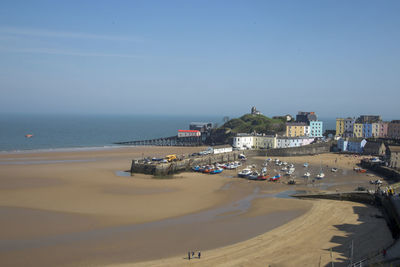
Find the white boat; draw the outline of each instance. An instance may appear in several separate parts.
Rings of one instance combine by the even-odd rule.
[[[303,165],[304,167],[308,167],[310,165],[308,163],[304,163]]]
[[[309,178],[311,174],[309,173],[311,172],[306,172],[303,176],[307,178]]]
[[[317,179],[321,179],[325,177],[325,174],[322,172],[320,172],[316,177]]]
[[[290,163],[289,168],[294,168],[294,166],[295,165],[291,164]]]
[[[267,173],[267,168],[265,167],[263,167],[261,171],[263,173]]]
[[[287,165],[288,163],[287,162],[283,162],[283,165]]]
[[[331,171],[333,172],[337,172],[338,169],[336,168],[332,168]]]
[[[252,172],[251,170],[246,168],[247,169],[244,169],[238,173],[238,176],[243,178],[247,178]]]

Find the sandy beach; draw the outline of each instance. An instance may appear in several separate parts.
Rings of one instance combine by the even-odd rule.
[[[338,265],[346,260],[348,243],[353,239],[357,247],[356,256],[368,255],[393,241],[384,220],[378,216],[380,211],[372,207],[356,203],[319,200],[301,200],[289,198],[285,192],[322,190],[353,189],[357,182],[368,185],[369,175],[353,173],[352,169],[359,159],[333,154],[305,157],[284,158],[289,162],[300,164],[307,162],[315,169],[322,164],[330,166],[335,164],[347,174],[327,177],[326,185],[310,185],[301,181],[294,187],[286,184],[283,178],[281,183],[253,182],[236,178],[236,171],[228,171],[216,176],[194,173],[181,173],[170,179],[159,179],[139,174],[128,176],[123,171],[128,170],[132,159],[148,156],[162,156],[173,153],[180,155],[199,151],[203,148],[149,147],[103,149],[101,150],[18,153],[0,153],[0,258],[3,266],[65,266],[102,265],[177,266],[191,264],[214,266],[264,266],[268,264],[282,266],[317,266],[320,259],[323,265],[331,260],[329,249],[333,249],[333,258]],[[202,258],[189,261],[185,257],[188,250],[202,250]],[[249,164],[260,164],[265,158],[250,159]],[[356,183],[348,183],[348,179],[356,179]]]

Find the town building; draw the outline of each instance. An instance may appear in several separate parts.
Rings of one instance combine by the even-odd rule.
[[[363,136],[363,124],[361,123],[354,123],[353,128],[353,137],[360,138]]]
[[[396,169],[400,169],[400,146],[388,146],[387,150],[386,151],[386,160],[389,168],[390,167]]]
[[[382,138],[387,138],[388,136],[388,127],[389,123],[387,122],[379,122],[379,132],[378,136]]]
[[[380,123],[379,122],[377,123],[373,123],[371,124],[372,130],[372,137],[376,138],[380,137],[379,132],[380,127]]]
[[[308,126],[306,123],[300,122],[288,122],[290,123],[286,123],[286,136],[289,137],[295,137],[304,136],[305,134],[305,127]]]
[[[322,137],[323,135],[323,122],[321,121],[310,121],[309,125],[310,127],[310,137]]]
[[[251,109],[251,114],[256,115],[261,115],[261,112],[257,110],[255,106],[254,105]]]
[[[253,140],[253,147],[256,149],[267,149],[276,148],[276,144],[277,136],[275,135],[255,135]]]
[[[357,119],[357,123],[367,123],[380,122],[382,120],[380,115],[362,115]]]
[[[386,147],[384,143],[382,142],[372,142],[368,141],[364,147],[363,152],[364,154],[368,155],[381,156],[385,156],[386,151]]]
[[[387,132],[388,138],[399,139],[400,139],[400,120],[392,120],[388,125],[388,134]]]
[[[365,139],[361,138],[349,138],[348,140],[347,151],[355,153],[363,153],[363,149],[367,142]]]
[[[337,118],[336,121],[336,136],[343,136],[345,131],[345,119],[341,118]]]
[[[296,116],[296,122],[302,122],[308,124],[311,122],[309,121],[315,121],[317,120],[317,116],[316,116],[315,112],[305,112],[299,111],[297,115]]]
[[[178,130],[178,138],[191,137],[200,137],[201,135],[200,131],[196,130]]]
[[[233,147],[240,150],[251,149],[254,147],[254,135],[250,134],[238,133],[233,139]]]
[[[368,143],[367,142],[365,139],[361,138],[343,138],[343,137],[338,139],[337,146],[339,151],[343,152],[362,153],[363,151],[364,146]]]
[[[349,118],[344,119],[344,132],[343,136],[346,137],[353,137],[353,133],[354,129],[355,118],[347,117]]]
[[[362,133],[362,137],[365,138],[371,138],[372,136],[372,124],[370,123],[363,123]]]
[[[282,148],[297,147],[311,144],[314,140],[314,138],[308,137],[289,137],[281,136],[276,138],[276,148]]]

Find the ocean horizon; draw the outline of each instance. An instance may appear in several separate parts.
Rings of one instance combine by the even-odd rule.
[[[66,115],[50,114],[46,115],[40,114],[0,114],[0,152],[5,152],[44,151],[104,149],[109,148],[122,147],[114,143],[119,142],[167,137],[176,135],[178,129],[189,129],[190,122],[211,122],[219,125],[223,125],[223,116],[175,115]],[[334,129],[335,125],[335,119],[321,119],[324,123],[324,129]],[[24,136],[31,133],[34,137],[28,138]]]

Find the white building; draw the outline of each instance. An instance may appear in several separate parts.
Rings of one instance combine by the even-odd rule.
[[[197,130],[178,130],[178,138],[187,137],[199,137],[201,136],[201,132]]]
[[[276,142],[276,148],[282,148],[297,147],[306,145],[311,144],[314,140],[314,138],[310,137],[285,137],[281,136],[283,137],[277,137]]]
[[[221,146],[217,146],[213,147],[213,153],[216,154],[231,152],[233,151],[232,146],[223,145]]]
[[[248,149],[252,149],[254,146],[254,136],[250,134],[242,134],[238,133],[236,137],[233,138],[233,147],[238,149],[241,150]]]

